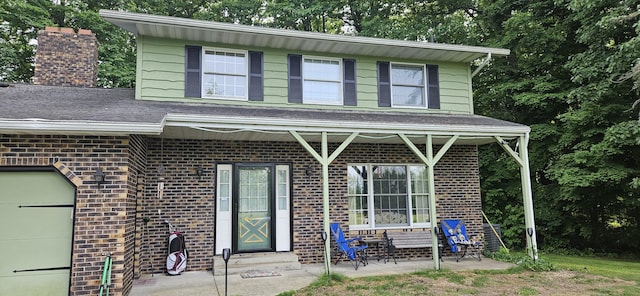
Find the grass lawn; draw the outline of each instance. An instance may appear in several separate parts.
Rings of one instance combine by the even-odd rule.
[[[387,295],[391,296],[410,295],[577,295],[640,295],[640,261],[627,261],[602,258],[559,255],[543,255],[542,258],[555,266],[557,270],[546,272],[535,272],[519,267],[508,270],[491,271],[487,270],[463,271],[456,272],[445,270],[438,271],[426,270],[409,274],[399,275],[356,278],[349,278],[333,273],[330,281],[324,276],[308,287],[297,291],[291,291],[280,294],[281,296],[296,295]]]
[[[640,261],[635,261],[597,257],[575,256],[548,254],[542,256],[554,264],[557,269],[585,272],[585,273],[610,277],[631,281],[634,281],[640,285]]]

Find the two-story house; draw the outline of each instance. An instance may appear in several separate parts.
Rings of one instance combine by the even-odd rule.
[[[5,228],[6,247],[1,257],[0,295],[39,295],[47,289],[74,295],[95,294],[99,287],[105,254],[113,253],[113,292],[127,296],[137,275],[164,272],[167,252],[167,220],[185,234],[189,254],[187,270],[208,270],[226,247],[236,254],[263,252],[290,252],[302,264],[323,262],[331,240],[322,241],[321,232],[329,233],[329,222],[339,222],[349,235],[380,237],[383,231],[417,231],[434,233],[441,219],[464,219],[471,234],[483,232],[477,145],[499,143],[521,166],[526,228],[534,229],[527,152],[529,127],[473,114],[472,63],[510,54],[504,49],[323,34],[114,11],[100,11],[102,18],[134,34],[137,42],[136,89],[96,89],[97,43],[91,32],[47,27],[39,35],[34,85],[3,84],[0,90],[0,218]],[[438,258],[436,239],[433,247],[401,250],[399,257]],[[528,247],[535,253],[535,234],[529,237]]]

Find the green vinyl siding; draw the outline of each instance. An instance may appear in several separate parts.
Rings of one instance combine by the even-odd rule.
[[[391,108],[378,108],[376,61],[389,60],[382,57],[358,56],[342,56],[328,55],[316,52],[291,52],[275,49],[245,48],[229,47],[223,44],[209,43],[197,43],[181,40],[171,40],[139,36],[138,41],[138,51],[139,74],[136,91],[138,99],[166,101],[201,102],[209,103],[260,106],[323,109],[347,109],[352,110],[414,112],[453,113],[459,113],[468,114],[473,112],[470,87],[469,65],[464,63],[439,63],[440,95],[441,109]],[[185,76],[185,45],[194,45],[227,49],[253,50],[263,52],[264,72],[264,101],[245,101],[205,98],[185,98],[184,94]],[[314,105],[294,104],[288,102],[288,79],[287,55],[292,53],[296,54],[356,59],[357,106]],[[422,64],[427,64],[431,61],[401,60],[392,60],[392,62],[402,62]]]

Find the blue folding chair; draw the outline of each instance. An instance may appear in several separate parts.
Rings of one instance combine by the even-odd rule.
[[[339,224],[340,223],[331,223],[330,226],[332,234],[336,244],[336,246],[340,255],[337,259],[334,264],[335,266],[341,260],[343,256],[346,256],[354,267],[356,271],[361,263],[366,266],[367,262],[366,253],[367,245],[363,242],[361,237],[358,237],[350,239],[345,239],[344,234]],[[352,244],[357,241],[360,243],[357,245]]]
[[[466,256],[468,251],[470,256],[476,257],[478,261],[481,261],[481,255],[480,248],[482,243],[480,241],[470,240],[468,236],[464,222],[461,220],[441,220],[441,227],[453,254],[455,254],[457,263],[458,261]]]

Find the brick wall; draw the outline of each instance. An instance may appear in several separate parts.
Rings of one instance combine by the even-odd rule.
[[[127,218],[131,208],[128,201],[129,157],[129,137],[12,135],[0,134],[0,166],[53,166],[59,170],[76,185],[76,203],[71,278],[71,295],[95,295],[100,283],[105,253],[113,252],[113,265],[112,290],[115,295],[122,295],[124,289],[125,275],[129,281],[130,260],[131,255],[130,238],[127,232],[131,223]],[[106,183],[98,187],[94,180],[93,175],[99,166],[106,174]],[[126,289],[131,288],[129,282]]]
[[[293,240],[294,250],[303,264],[322,262],[322,242],[319,234],[322,229],[322,198],[321,167],[298,143],[232,142],[165,139],[149,139],[148,170],[141,216],[150,217],[148,233],[143,241],[150,255],[144,255],[141,263],[142,273],[164,273],[167,253],[167,227],[161,222],[168,219],[185,233],[189,257],[188,270],[205,270],[210,268],[214,250],[215,196],[215,168],[217,163],[247,162],[282,163],[292,164]],[[453,146],[435,167],[438,210],[438,219],[449,218],[462,218],[468,221],[469,233],[481,233],[481,213],[460,208],[469,206],[480,210],[479,179],[477,175],[477,150],[475,146]],[[405,145],[378,144],[352,144],[330,165],[330,197],[331,219],[346,225],[348,220],[348,205],[346,193],[346,165],[353,162],[406,163],[416,163],[420,162]],[[417,249],[398,252],[405,258],[431,256],[427,251]],[[204,177],[198,177],[195,170],[199,166],[204,167]],[[314,173],[307,177],[305,170],[310,165]],[[381,232],[369,231],[368,236],[381,236]],[[165,187],[160,195],[158,188],[160,181]],[[338,145],[329,145],[332,152]],[[311,144],[318,150],[318,144]],[[359,234],[353,230],[352,235]]]
[[[76,33],[70,28],[46,27],[46,29],[38,32],[38,43],[35,60],[35,64],[33,80],[34,84],[65,86],[96,87],[98,65],[98,43],[94,34],[88,30],[80,30]]]
[[[141,275],[139,268],[141,250],[141,234],[143,221],[139,219],[138,211],[143,194],[143,186],[146,176],[146,164],[147,138],[142,136],[134,136],[130,137],[129,172],[127,180],[128,188],[125,239],[125,262],[123,295],[128,294],[132,287],[133,279]]]
[[[105,253],[113,252],[113,290],[115,295],[126,295],[131,289],[133,278],[145,273],[161,273],[165,271],[168,228],[163,222],[166,218],[185,233],[190,256],[188,270],[205,270],[210,268],[214,250],[215,196],[215,169],[217,163],[246,162],[291,164],[292,173],[293,249],[303,263],[322,263],[322,242],[319,234],[322,228],[322,201],[321,166],[297,143],[245,142],[161,139],[136,136],[124,137],[15,135],[0,134],[0,166],[54,166],[76,185],[76,215],[72,264],[72,295],[93,295],[99,285]],[[459,218],[466,220],[470,234],[480,234],[482,229],[480,192],[477,162],[477,150],[475,146],[453,146],[435,167],[438,219]],[[352,144],[330,165],[330,204],[332,220],[347,224],[346,163],[420,163],[406,145],[376,144]],[[99,188],[94,182],[93,175],[99,166],[106,174],[106,183]],[[400,255],[405,258],[431,256],[423,250],[401,250]],[[381,231],[366,231],[365,236],[381,236]],[[202,177],[197,176],[195,169],[200,166],[205,170]],[[311,165],[312,175],[307,177],[306,170]],[[164,184],[164,190],[158,190],[158,183]],[[332,152],[338,145],[329,145]]]

